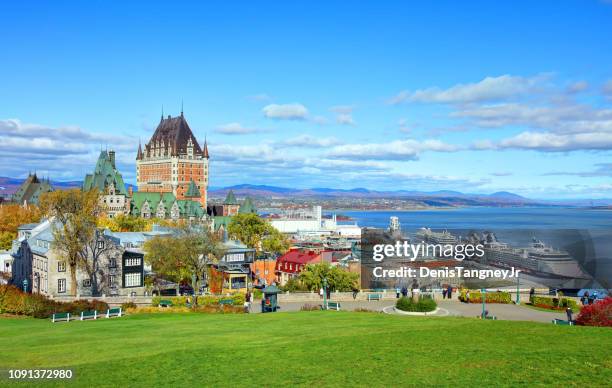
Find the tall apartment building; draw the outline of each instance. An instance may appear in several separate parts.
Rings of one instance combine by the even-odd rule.
[[[136,158],[137,172],[137,184],[139,192],[171,193],[179,200],[189,199],[199,202],[204,210],[207,205],[207,194],[209,170],[209,155],[206,140],[201,148],[181,111],[181,116],[162,118],[154,134],[144,148],[140,144]],[[188,192],[191,180],[195,183],[200,195],[196,198],[188,198]]]

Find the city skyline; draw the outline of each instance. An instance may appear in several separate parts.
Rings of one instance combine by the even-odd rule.
[[[171,7],[153,3],[107,4],[29,3],[0,5],[7,33],[0,37],[9,59],[0,63],[3,89],[0,100],[0,176],[23,178],[35,170],[56,180],[81,180],[95,163],[101,149],[115,149],[118,167],[127,182],[135,185],[137,144],[148,141],[163,115],[178,116],[182,110],[199,142],[207,139],[210,150],[210,185],[216,187],[247,183],[299,188],[328,187],[343,189],[363,187],[373,190],[454,190],[473,193],[508,191],[531,198],[612,198],[612,79],[610,42],[612,3],[597,0],[558,2],[469,3],[438,2],[435,6],[395,3],[386,5],[327,2],[316,8],[305,4],[184,4]]]

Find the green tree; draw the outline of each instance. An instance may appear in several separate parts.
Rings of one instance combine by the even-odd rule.
[[[286,237],[265,220],[256,214],[249,213],[247,214],[238,214],[233,216],[228,228],[228,233],[230,237],[241,241],[249,247],[256,249],[257,253],[266,252],[282,254],[288,250],[290,245]]]
[[[350,291],[357,286],[359,275],[360,274],[349,272],[337,266],[332,266],[326,262],[321,263],[307,265],[300,273],[299,278],[300,282],[311,291],[319,290],[323,284],[323,279],[326,278],[328,287],[332,290],[344,292],[345,291]]]
[[[86,265],[87,256],[82,254],[87,250],[87,244],[93,240],[96,232],[96,222],[100,209],[98,203],[99,195],[96,190],[84,192],[78,189],[62,191],[56,191],[42,194],[40,200],[40,207],[43,214],[53,218],[53,248],[64,255],[68,263],[71,279],[71,295],[76,297],[77,291],[77,267]]]
[[[199,289],[198,282],[207,271],[208,266],[218,262],[225,253],[225,249],[216,235],[208,230],[198,231],[191,229],[182,229],[174,236],[157,236],[146,242],[144,246],[146,262],[152,266],[154,272],[170,280],[177,281],[186,280],[190,282],[195,292]]]

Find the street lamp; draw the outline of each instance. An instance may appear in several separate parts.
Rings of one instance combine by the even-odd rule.
[[[24,279],[23,282],[23,291],[26,292],[27,292],[28,284],[29,283],[27,279]]]
[[[327,278],[324,278],[323,281],[323,308],[326,309],[327,309],[327,302],[326,298],[327,292]]]
[[[516,300],[516,305],[519,305],[520,303],[520,289],[519,291],[520,286],[520,282],[519,273],[517,273],[517,283]]]
[[[485,314],[486,296],[486,289],[484,288],[481,289],[482,303],[482,312],[481,319],[485,319],[486,318]]]

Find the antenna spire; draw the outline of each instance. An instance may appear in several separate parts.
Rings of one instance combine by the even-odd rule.
[[[162,103],[161,110],[161,118],[163,121],[164,116],[164,112],[163,105]]]
[[[181,116],[183,116],[183,98],[181,101]]]

